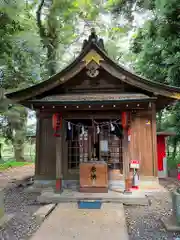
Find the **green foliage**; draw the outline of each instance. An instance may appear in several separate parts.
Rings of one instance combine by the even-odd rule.
[[[115,15],[121,15],[132,22],[134,19],[134,12],[143,13],[147,10],[152,10],[155,8],[155,4],[156,0],[119,0],[108,0],[107,3],[107,8]]]
[[[9,161],[1,164],[0,165],[0,171],[2,171],[6,170],[10,168],[17,167],[19,167],[31,164],[33,163],[25,162],[19,162],[13,161]]]
[[[180,87],[180,77],[179,79],[180,71],[180,33],[179,31],[180,27],[179,20],[180,14],[179,16],[178,6],[180,6],[180,2],[177,0],[167,1],[169,0],[154,0],[155,5],[153,13],[154,13],[154,17],[150,20],[146,21],[142,28],[138,29],[132,41],[132,50],[134,55],[135,53],[137,60],[135,66],[136,71],[142,75],[150,79],[155,81]],[[169,155],[169,161],[173,166],[177,164],[180,160],[180,156],[178,155],[180,139],[180,103],[176,103],[175,105],[170,108],[168,112],[167,111],[162,113],[161,124],[161,129],[165,130],[171,128],[173,128],[177,135],[174,137],[170,137],[169,144],[172,149],[171,153]]]
[[[7,91],[23,88],[27,87],[45,79],[57,72],[62,66],[62,61],[64,54],[67,54],[67,48],[71,43],[79,38],[79,23],[81,19],[84,23],[94,20],[99,14],[99,2],[76,0],[61,0],[63,1],[53,0],[27,1],[22,0],[14,1],[2,0],[0,3],[0,20],[1,24],[0,33],[0,70],[3,74],[3,83],[2,87]],[[0,106],[1,116],[0,120],[1,134],[9,141],[13,144],[16,160],[23,160],[23,156],[24,142],[26,134],[27,120],[27,109],[13,104],[9,109],[8,106],[9,102],[5,99],[1,99]]]
[[[177,167],[177,164],[180,164],[180,154],[177,154],[177,155],[174,159],[173,155],[171,155],[167,156],[167,165],[169,170],[174,169],[178,168]]]

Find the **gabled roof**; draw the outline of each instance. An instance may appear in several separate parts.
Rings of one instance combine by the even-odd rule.
[[[113,76],[126,83],[144,90],[151,93],[155,96],[158,95],[172,99],[180,99],[180,88],[174,87],[151,81],[140,76],[130,71],[114,62],[107,54],[105,50],[103,40],[98,38],[93,28],[89,39],[84,41],[81,53],[75,60],[64,69],[58,73],[54,75],[47,80],[25,89],[6,94],[6,97],[11,99],[17,102],[27,101],[29,99],[37,98],[41,94],[54,88],[64,83],[79,73],[82,69],[86,68],[88,64],[93,60],[98,66],[102,68]]]

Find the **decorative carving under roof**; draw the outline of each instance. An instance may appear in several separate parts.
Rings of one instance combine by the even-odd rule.
[[[88,44],[92,42],[96,44],[102,51],[106,52],[104,45],[104,42],[102,38],[98,38],[98,37],[94,28],[91,29],[91,34],[89,36],[88,40],[85,39],[83,43],[82,49],[84,49]]]
[[[89,77],[94,78],[98,76],[99,72],[98,67],[99,69],[99,66],[96,62],[92,61],[85,67],[88,69],[87,72],[86,72]]]

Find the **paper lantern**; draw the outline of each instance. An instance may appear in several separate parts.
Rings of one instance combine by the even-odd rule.
[[[122,112],[121,117],[121,121],[123,129],[126,129],[128,127],[129,113],[127,112]]]
[[[58,130],[60,130],[62,126],[62,118],[61,114],[57,113],[55,113],[54,115],[53,113],[52,120],[52,126],[54,130],[54,136],[60,136],[60,133],[59,135]]]

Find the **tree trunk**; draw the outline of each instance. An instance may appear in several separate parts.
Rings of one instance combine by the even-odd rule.
[[[163,113],[161,110],[159,113],[158,111],[157,118],[157,131],[161,131],[161,130],[162,126],[161,128],[162,122],[162,113]]]
[[[0,162],[2,159],[2,143],[0,143]]]
[[[13,148],[14,146],[14,156],[16,161],[19,162],[24,162],[25,161],[24,156],[24,144],[19,145],[21,144],[14,144]]]
[[[167,145],[167,157],[171,156],[170,155],[170,151],[169,142]]]
[[[14,154],[15,160],[21,162],[25,161],[24,156],[24,145],[26,137],[27,119],[27,109],[23,107],[21,107],[18,109],[20,114],[19,118],[18,127],[14,129],[15,134],[14,134],[12,143],[13,145],[14,150]]]
[[[56,72],[56,61],[55,63],[56,59],[56,49],[54,49],[50,46],[48,46],[47,49],[47,65],[48,73],[49,77],[53,76]]]
[[[178,142],[176,137],[174,137],[173,142],[173,150],[172,154],[173,160],[175,160],[177,149],[177,142]]]

